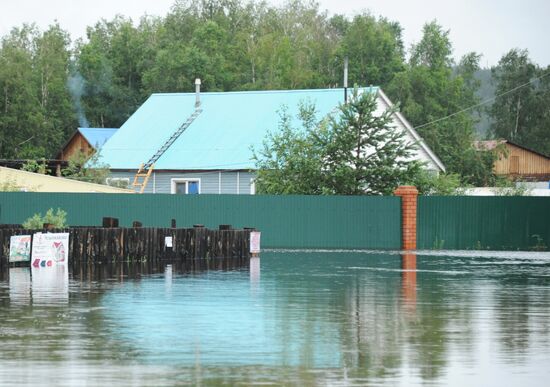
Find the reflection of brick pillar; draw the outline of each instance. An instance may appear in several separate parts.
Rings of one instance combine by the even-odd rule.
[[[417,219],[417,202],[418,190],[413,186],[399,186],[394,192],[395,195],[401,197],[402,205],[402,249],[407,250],[416,250],[417,235],[416,231]]]
[[[417,268],[416,261],[416,254],[403,254],[401,262],[402,272],[402,294],[405,305],[411,310],[409,311],[414,311],[416,306],[416,272]]]

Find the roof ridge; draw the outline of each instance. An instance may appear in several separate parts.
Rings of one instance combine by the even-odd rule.
[[[284,93],[310,93],[314,92],[318,93],[331,92],[342,91],[344,90],[343,86],[338,88],[332,88],[310,89],[293,89],[271,90],[251,90],[229,91],[221,91],[205,92],[201,92],[201,95],[212,95],[235,94],[270,94],[277,93],[275,94]],[[151,96],[195,96],[196,92],[176,92],[174,93],[152,93]],[[378,86],[367,86],[363,87],[357,87],[361,90],[369,89],[376,90],[381,88]],[[352,87],[347,89],[353,89]]]
[[[77,130],[91,130],[89,129],[94,130],[117,130],[120,128],[88,128],[78,127]]]

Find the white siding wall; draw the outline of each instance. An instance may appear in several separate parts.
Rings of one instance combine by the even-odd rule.
[[[221,192],[223,194],[250,194],[250,185],[251,179],[255,177],[255,173],[247,172],[221,172],[221,188],[219,184],[220,180],[220,173],[216,171],[211,172],[192,173],[162,172],[153,172],[144,193],[171,193],[171,183],[172,179],[200,179],[200,190],[201,194],[217,194]],[[129,178],[132,184],[135,173],[128,172],[111,172],[111,178]]]

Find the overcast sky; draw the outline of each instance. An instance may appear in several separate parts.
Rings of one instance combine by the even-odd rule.
[[[320,8],[328,10],[330,14],[341,13],[351,16],[363,10],[369,10],[376,15],[382,15],[401,24],[407,49],[420,38],[422,26],[426,21],[437,19],[450,33],[456,59],[468,51],[475,51],[483,54],[482,66],[490,66],[496,64],[501,56],[510,49],[515,47],[528,49],[531,57],[536,63],[545,66],[550,64],[550,45],[548,41],[550,34],[550,0],[456,0],[452,1],[438,0],[319,0]],[[20,25],[25,22],[35,22],[43,29],[56,20],[70,33],[73,39],[84,36],[86,26],[91,25],[101,18],[109,19],[118,13],[136,20],[144,14],[155,15],[166,15],[175,0],[0,0],[0,35],[5,35],[12,27]],[[281,4],[284,0],[267,0],[271,3]]]

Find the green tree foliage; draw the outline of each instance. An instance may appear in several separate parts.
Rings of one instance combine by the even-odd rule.
[[[83,113],[87,120],[80,120],[80,124],[87,123],[97,127],[119,127],[137,108],[143,102],[144,97],[141,93],[143,72],[146,67],[148,50],[147,46],[148,40],[147,34],[150,30],[149,19],[143,19],[140,25],[136,28],[130,19],[117,16],[114,20],[110,21],[103,20],[87,30],[88,42],[78,42],[76,50],[77,59],[72,72],[73,79],[79,80],[72,90],[74,99],[80,100],[84,108]]]
[[[54,212],[53,208],[50,208],[43,217],[41,213],[35,214],[31,217],[26,220],[22,225],[24,229],[32,229],[30,230],[42,229],[44,224],[46,223],[54,225],[55,228],[66,228],[67,224],[66,220],[67,212],[59,208]]]
[[[68,166],[61,171],[62,175],[67,178],[97,184],[106,184],[106,180],[110,173],[108,165],[103,164],[99,161],[100,153],[95,153],[91,156],[86,154],[83,152],[79,152],[69,159]]]
[[[369,14],[361,14],[354,17],[351,22],[347,24],[339,51],[340,55],[349,57],[349,75],[353,82],[362,85],[375,85],[386,86],[393,78],[395,74],[404,70],[404,49],[401,34],[401,26],[395,22],[391,22],[384,18],[377,19]]]
[[[348,103],[340,105],[337,113],[319,122],[315,121],[314,107],[306,105],[300,107],[300,118],[303,128],[291,128],[292,119],[284,111],[281,117],[281,132],[270,135],[256,155],[258,174],[256,186],[259,193],[280,194],[338,194],[342,195],[391,194],[398,185],[410,180],[420,172],[420,164],[416,161],[412,161],[411,156],[416,145],[406,141],[404,134],[401,130],[393,126],[394,109],[389,109],[380,114],[375,114],[377,107],[377,95],[369,92],[359,93],[356,88]]]
[[[410,183],[416,187],[421,195],[442,196],[450,196],[463,194],[465,188],[461,180],[460,175],[454,174],[444,174],[436,175],[428,171],[422,170],[411,179]]]
[[[496,67],[492,69],[493,78],[496,82],[496,95],[500,95],[496,99],[490,111],[493,121],[491,129],[494,136],[498,138],[504,138],[518,144],[550,156],[550,116],[548,108],[550,104],[550,76],[546,76],[533,83],[534,78],[550,73],[550,67],[545,69],[540,68],[530,61],[527,50],[513,49],[503,56]],[[510,93],[507,92],[521,85],[526,85]]]
[[[46,164],[46,160],[42,159],[40,162],[36,160],[29,160],[22,165],[21,170],[35,173],[44,174],[44,175],[48,173],[48,169]]]
[[[452,47],[448,32],[435,22],[424,25],[422,40],[413,46],[410,60],[404,71],[396,74],[388,88],[388,93],[394,100],[401,101],[403,113],[442,161],[449,173],[460,175],[463,183],[477,185],[490,184],[493,179],[491,153],[478,151],[474,147],[474,115],[469,111],[461,111],[480,102],[475,94],[480,84],[473,75],[479,68],[479,55],[472,53],[465,56],[455,68],[451,55]]]
[[[51,26],[41,34],[34,25],[26,25],[14,29],[0,41],[0,156],[4,158],[31,158],[42,157],[55,152],[73,130],[75,121],[69,94],[65,86],[69,61],[69,35],[57,25]]]

